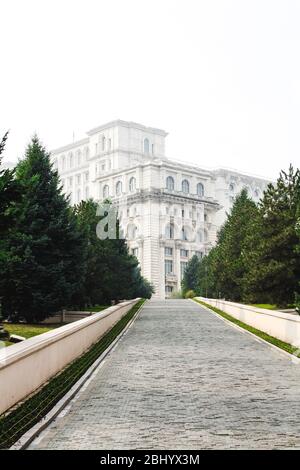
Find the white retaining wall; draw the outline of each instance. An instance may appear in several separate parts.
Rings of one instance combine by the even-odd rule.
[[[216,299],[211,299],[200,297],[195,298],[221,310],[235,318],[274,337],[299,348],[300,346],[300,316],[277,311],[269,310],[227,301]]]
[[[93,312],[79,311],[64,311],[62,312],[47,318],[41,322],[42,324],[49,325],[72,323],[72,322],[77,321],[90,316],[94,313]]]
[[[83,319],[61,327],[11,346],[0,349],[0,415],[33,392],[67,365],[87,350],[90,346],[96,342],[137,303],[139,299],[135,299],[117,304]]]

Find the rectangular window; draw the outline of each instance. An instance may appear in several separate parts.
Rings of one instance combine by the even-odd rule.
[[[203,252],[199,251],[196,251],[195,253],[198,258],[201,259],[203,258]]]
[[[85,181],[88,182],[89,178],[89,172],[86,172],[85,175]]]
[[[165,291],[168,295],[169,294],[173,292],[173,287],[171,286],[166,285],[165,287]]]
[[[69,177],[68,181],[69,187],[71,187],[73,183],[73,181],[72,177]]]
[[[77,175],[77,184],[79,185],[81,182],[81,175]]]
[[[182,218],[184,218],[185,214],[183,209],[182,212]]]
[[[188,257],[189,252],[187,252],[189,251],[185,249],[181,249],[180,252],[180,256],[183,257]]]
[[[173,254],[173,248],[169,247],[165,247],[165,255],[168,256],[172,256]]]
[[[169,274],[173,273],[173,261],[171,260],[165,260],[165,273],[166,275]]]
[[[181,276],[181,280],[183,279],[185,270],[188,263],[186,262],[181,262],[180,265]]]

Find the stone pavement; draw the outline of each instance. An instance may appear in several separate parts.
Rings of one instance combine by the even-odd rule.
[[[31,445],[31,449],[174,449],[262,448],[266,449],[300,447],[300,365],[293,364],[289,358],[265,344],[227,324],[200,306],[188,300],[153,301],[145,304],[138,318],[83,389],[61,414]]]

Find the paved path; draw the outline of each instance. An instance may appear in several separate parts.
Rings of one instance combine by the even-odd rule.
[[[153,449],[279,448],[300,447],[300,365],[293,364],[290,359],[265,344],[225,323],[214,315],[191,301],[183,300],[153,301],[146,304],[138,318],[78,396],[31,446],[31,448],[54,449]]]

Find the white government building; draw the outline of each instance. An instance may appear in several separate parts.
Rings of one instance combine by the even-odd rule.
[[[166,298],[180,288],[182,276],[188,260],[195,254],[200,257],[207,253],[216,241],[217,231],[223,223],[236,195],[245,187],[252,198],[258,201],[267,185],[267,180],[226,169],[208,170],[194,164],[189,164],[170,159],[165,156],[165,139],[167,134],[164,130],[148,127],[132,122],[117,120],[90,130],[85,138],[62,147],[51,152],[52,161],[59,172],[65,193],[70,195],[71,204],[75,204],[90,197],[98,201],[109,198],[117,205],[123,231],[125,233],[130,252],[138,258],[143,275],[154,285],[156,298]]]

